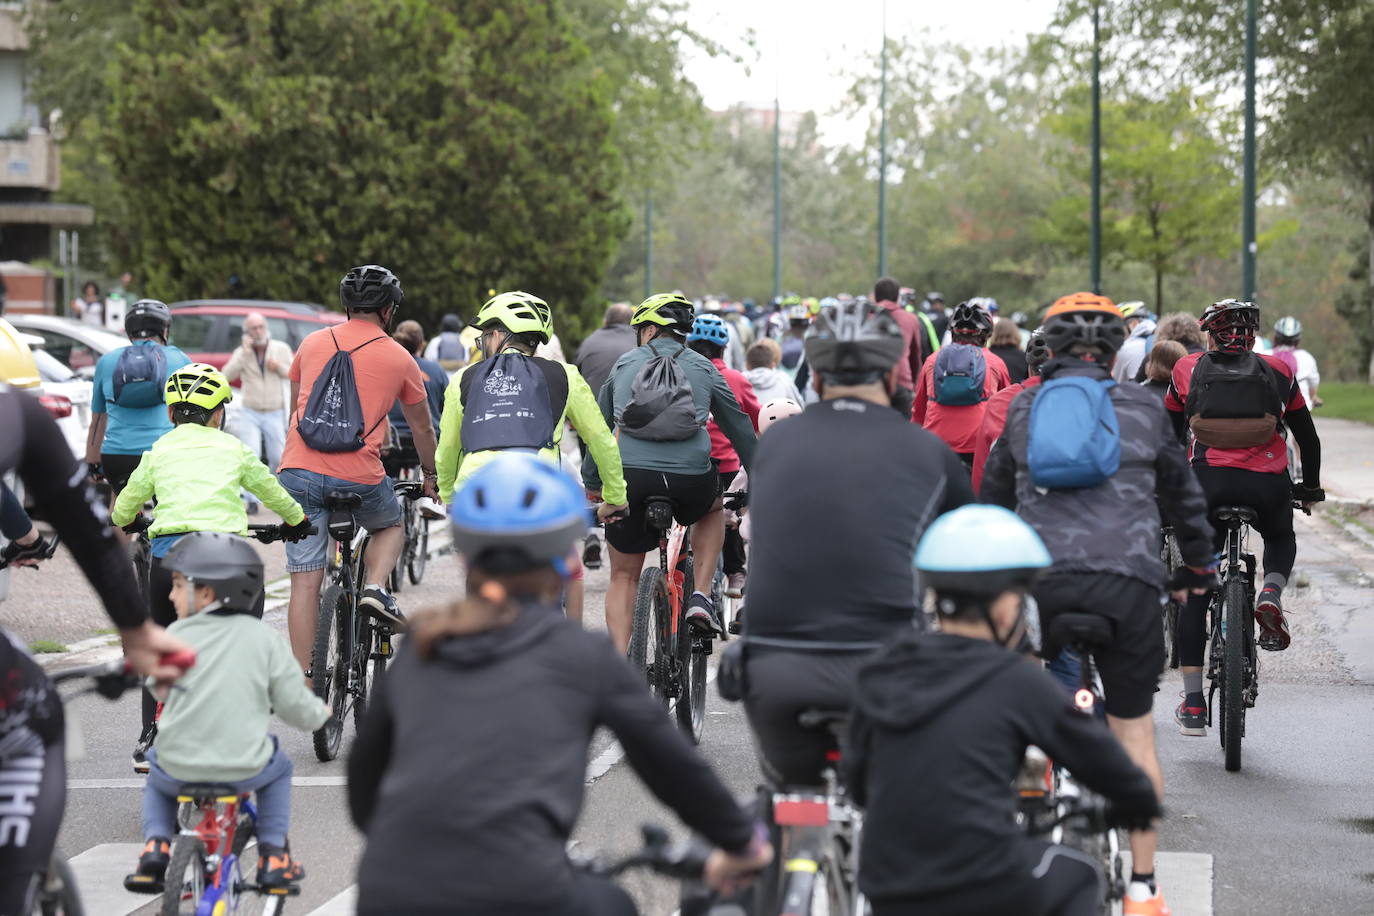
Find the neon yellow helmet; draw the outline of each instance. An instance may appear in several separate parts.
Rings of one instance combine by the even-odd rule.
[[[212,411],[232,400],[232,390],[226,377],[213,366],[202,363],[191,363],[171,372],[165,387],[165,400],[168,405],[186,404]]]
[[[494,325],[502,327],[513,334],[532,334],[538,336],[542,342],[547,342],[552,334],[552,321],[550,308],[546,302],[538,297],[522,291],[511,291],[495,295],[482,306],[473,321],[473,325],[484,330]]]
[[[694,308],[691,302],[679,293],[655,294],[646,299],[635,309],[630,323],[632,327],[647,324],[658,325],[685,334],[691,330],[694,317]]]

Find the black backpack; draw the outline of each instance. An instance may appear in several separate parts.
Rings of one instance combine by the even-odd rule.
[[[685,345],[670,356],[655,353],[641,368],[632,382],[629,400],[616,418],[617,425],[630,437],[650,441],[678,441],[692,438],[704,425],[698,421],[693,390],[686,374],[676,361],[685,349]]]
[[[484,360],[464,372],[460,381],[460,402],[463,406],[461,437],[463,452],[473,452],[508,448],[542,449],[553,448],[556,429],[568,397],[567,374],[562,365],[550,360],[506,352]]]
[[[336,349],[313,384],[306,406],[298,421],[297,427],[305,444],[316,451],[330,453],[358,451],[364,447],[366,437],[385,419],[386,413],[364,433],[365,419],[358,396],[352,359],[352,354],[376,341],[388,339],[382,334],[347,352],[339,348],[334,332],[329,330]]]
[[[1252,352],[1232,353],[1209,351],[1201,355],[1193,370],[1185,405],[1185,414],[1195,438],[1206,447],[1226,449],[1258,447],[1265,444],[1274,436],[1283,413],[1284,398],[1276,371],[1260,356]]]

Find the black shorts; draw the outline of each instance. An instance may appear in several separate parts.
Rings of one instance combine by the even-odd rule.
[[[1165,655],[1161,618],[1161,590],[1136,579],[1105,573],[1050,573],[1035,586],[1033,593],[1039,609],[1042,633],[1048,634],[1054,616],[1065,613],[1088,613],[1108,617],[1114,625],[1114,639],[1110,646],[1093,654],[1103,687],[1106,713],[1119,718],[1136,718],[1150,713]]]
[[[142,454],[136,455],[112,454],[102,453],[100,457],[101,467],[103,473],[116,494],[123,490],[132,474],[141,462]]]
[[[606,541],[619,552],[629,554],[644,554],[658,547],[659,533],[648,526],[645,513],[649,496],[666,495],[672,502],[674,517],[682,525],[694,524],[710,512],[721,493],[720,474],[713,469],[699,475],[686,475],[625,466],[624,475],[627,486],[629,513],[625,519],[605,525]]]

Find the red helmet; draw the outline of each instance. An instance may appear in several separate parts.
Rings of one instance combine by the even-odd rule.
[[[1259,325],[1259,307],[1253,303],[1234,299],[1219,300],[1207,307],[1200,319],[1200,327],[1209,334],[1219,350],[1230,351],[1247,351],[1253,348]]]

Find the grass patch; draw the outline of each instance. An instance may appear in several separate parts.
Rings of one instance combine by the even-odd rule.
[[[1322,382],[1318,393],[1324,404],[1314,412],[1316,417],[1332,417],[1374,424],[1374,387],[1364,383],[1338,383]]]
[[[67,646],[61,643],[50,640],[38,640],[31,643],[29,648],[32,653],[41,654],[62,653],[67,651]]]
[[[95,631],[95,636],[113,636],[118,635],[118,630],[114,628],[103,628]]]

